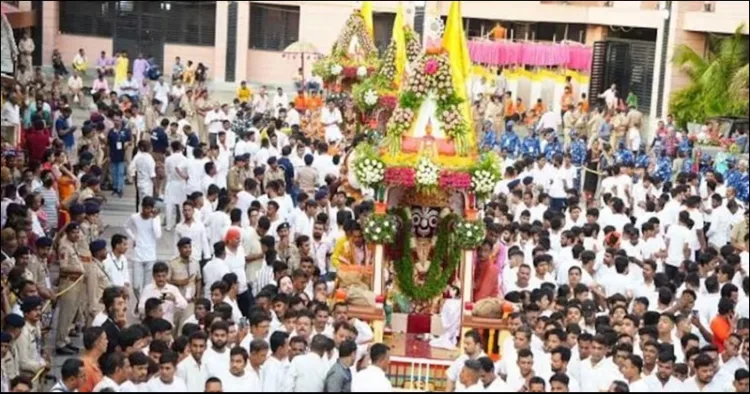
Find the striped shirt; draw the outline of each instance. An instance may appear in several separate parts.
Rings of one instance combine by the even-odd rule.
[[[59,197],[57,191],[53,188],[40,187],[37,191],[43,199],[43,204],[42,209],[46,215],[48,228],[55,231],[58,227],[58,215]]]
[[[252,284],[252,292],[254,297],[266,286],[270,284],[275,284],[274,278],[273,267],[272,265],[265,264],[256,274],[256,276]]]

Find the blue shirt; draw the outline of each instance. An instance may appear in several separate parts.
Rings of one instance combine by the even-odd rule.
[[[576,139],[571,143],[570,152],[573,166],[583,166],[586,160],[587,150],[586,143],[580,139]]]
[[[68,119],[61,117],[55,123],[55,128],[59,136],[61,132],[67,131],[70,127]],[[60,136],[61,140],[63,141],[66,148],[72,148],[75,144],[75,138],[73,132],[68,132],[70,133]]]
[[[620,149],[616,154],[617,161],[619,164],[623,164],[630,165],[635,164],[635,160],[634,156],[632,152],[626,149]]]
[[[648,155],[644,153],[640,153],[637,157],[636,162],[636,167],[641,168],[648,168],[650,163],[650,159]]]
[[[169,146],[169,142],[168,137],[165,131],[162,127],[157,127],[152,131],[151,136],[151,141],[154,153],[160,153],[165,154]]]
[[[108,141],[110,157],[111,162],[116,163],[120,163],[125,161],[125,143],[130,142],[132,138],[130,130],[124,127],[119,130],[112,129],[108,135]]]
[[[672,179],[672,164],[671,159],[667,156],[661,156],[657,161],[655,173],[655,177],[659,179],[662,182],[667,181]]]
[[[282,157],[278,160],[278,164],[284,171],[286,188],[288,193],[292,192],[294,184],[293,182],[294,178],[294,167],[290,160],[286,157]]]
[[[502,150],[508,153],[509,156],[514,157],[517,155],[518,151],[519,139],[515,132],[510,131],[506,131],[501,138],[500,145]]]
[[[748,203],[750,191],[750,177],[746,173],[740,180],[740,184],[737,189],[737,197],[745,203]]]
[[[195,148],[199,147],[200,143],[198,137],[195,133],[190,134],[192,135],[187,136],[187,146],[194,148]]]
[[[692,173],[693,171],[693,167],[694,163],[692,159],[688,158],[686,158],[681,169],[681,172],[686,173]]]
[[[544,153],[547,161],[551,161],[554,156],[558,154],[563,154],[563,148],[561,144],[556,137],[552,141],[548,143],[545,147]]]
[[[529,156],[533,158],[537,158],[541,153],[541,149],[539,140],[533,136],[528,136],[523,139],[521,150],[523,156]]]
[[[738,189],[739,184],[742,179],[742,175],[736,168],[728,171],[725,178],[726,184],[728,186],[735,187],[733,188]]]

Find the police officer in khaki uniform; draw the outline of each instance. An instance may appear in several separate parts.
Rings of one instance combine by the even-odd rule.
[[[12,350],[13,344],[13,338],[11,334],[4,332],[0,332],[0,361],[2,369],[0,372],[2,388],[2,392],[9,392],[9,382],[17,376],[18,376],[18,369],[15,356]]]
[[[48,266],[48,259],[52,250],[53,240],[47,237],[41,237],[35,242],[36,250],[36,254],[32,255],[27,268],[31,273],[33,277],[33,280],[37,285],[38,290],[41,297],[46,300],[55,300],[55,295],[51,284]]]
[[[96,274],[96,268],[92,265],[93,258],[90,249],[90,244],[99,238],[99,205],[93,202],[89,202],[84,205],[85,209],[85,215],[84,220],[80,222],[81,236],[80,240],[76,243],[76,248],[83,263],[87,282],[91,276]],[[79,323],[81,318],[86,325],[90,322],[88,312],[92,309],[87,304],[89,300],[85,291],[83,289],[80,293],[79,306]]]
[[[99,178],[95,176],[87,174],[82,177],[81,182],[83,188],[80,193],[78,200],[82,202],[92,199],[96,199],[99,192],[100,182]]]
[[[104,269],[103,261],[107,258],[107,243],[103,240],[96,240],[91,242],[89,248],[92,255],[92,262],[89,266],[86,275],[87,312],[86,316],[87,326],[90,326],[96,316],[104,310],[102,298],[105,289],[111,286],[110,280]]]
[[[235,164],[229,171],[227,181],[228,190],[232,196],[236,196],[240,192],[243,190],[244,185],[244,181],[247,175],[245,171],[245,168],[249,159],[250,158],[246,155],[235,156],[234,163]]]
[[[59,310],[55,343],[57,354],[63,356],[76,354],[78,349],[72,348],[69,342],[68,333],[71,328],[78,310],[84,286],[83,282],[78,280],[85,274],[84,267],[84,260],[91,262],[90,253],[86,247],[86,256],[82,256],[79,244],[82,237],[79,223],[71,222],[66,228],[65,237],[61,238],[58,249],[58,256],[60,264],[60,280],[59,289],[66,292],[58,298],[58,305]]]
[[[44,359],[41,354],[42,346],[42,340],[38,322],[39,323],[42,313],[42,299],[37,296],[23,298],[21,308],[24,315],[25,324],[16,342],[18,368],[20,374],[34,376],[42,369],[49,369],[49,360]]]
[[[192,258],[192,242],[190,238],[183,237],[178,241],[177,246],[179,255],[173,259],[168,264],[170,269],[168,282],[178,288],[189,304],[185,310],[177,311],[175,315],[175,329],[179,329],[186,318],[192,315],[193,311],[193,303],[194,299],[202,295],[200,286],[202,277],[199,262]]]

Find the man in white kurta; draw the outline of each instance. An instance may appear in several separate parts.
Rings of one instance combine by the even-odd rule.
[[[186,200],[187,192],[186,180],[188,179],[187,166],[187,158],[182,154],[181,145],[178,141],[172,144],[172,151],[177,152],[170,155],[165,162],[167,180],[165,197],[166,211],[166,225],[167,231],[171,231],[175,224],[176,220],[176,213],[175,209],[181,207],[182,203]]]
[[[153,196],[154,190],[154,180],[156,176],[156,164],[150,152],[150,146],[147,141],[140,141],[138,145],[139,150],[138,152],[130,163],[128,170],[128,174],[130,178],[136,177],[139,197],[141,199],[147,196]]]
[[[339,124],[343,122],[343,119],[340,110],[335,105],[334,101],[330,100],[322,110],[321,121],[325,128],[325,137],[328,142],[335,144],[342,140],[344,137],[340,129]]]
[[[191,355],[178,364],[177,368],[176,377],[184,382],[188,392],[203,392],[205,383],[208,378],[208,373],[207,366],[202,361],[206,347],[207,341],[205,334],[199,334],[190,338],[189,346]]]
[[[385,344],[374,344],[370,350],[371,365],[356,374],[353,378],[351,392],[394,392],[391,383],[386,374],[390,360],[390,350]]]
[[[170,89],[169,85],[164,82],[163,75],[154,85],[153,89],[154,99],[160,100],[160,106],[159,111],[160,115],[165,115],[166,113],[169,102],[169,97]]]
[[[175,228],[175,239],[188,238],[192,240],[192,253],[191,258],[196,261],[200,261],[211,256],[212,251],[209,245],[207,233],[206,229],[202,222],[195,220],[195,210],[193,206],[188,205],[184,205],[182,211],[183,221]]]
[[[262,392],[282,392],[284,387],[284,382],[287,377],[290,364],[288,360],[289,343],[288,345],[289,334],[278,331],[272,334],[270,338],[270,346],[272,354],[265,362],[261,373],[262,387]]]

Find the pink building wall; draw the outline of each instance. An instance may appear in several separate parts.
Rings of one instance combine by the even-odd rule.
[[[216,48],[208,46],[197,46],[173,44],[165,44],[164,49],[164,58],[163,71],[167,74],[171,74],[172,67],[176,56],[180,56],[184,66],[190,59],[196,64],[200,62],[208,67],[208,78],[213,79],[216,74],[215,59]]]

